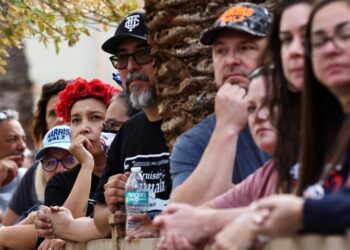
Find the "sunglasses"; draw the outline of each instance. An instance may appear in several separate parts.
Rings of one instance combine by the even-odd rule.
[[[46,158],[42,159],[41,162],[43,167],[45,171],[50,172],[52,172],[56,170],[58,166],[58,163],[61,162],[62,166],[66,169],[68,170],[74,168],[77,162],[73,155],[66,155],[66,156],[60,159],[54,158],[55,157]]]
[[[136,51],[132,53],[119,53],[110,57],[110,61],[111,61],[114,68],[119,69],[124,69],[126,68],[128,64],[129,59],[130,55],[136,63],[140,65],[143,65],[152,62],[153,58],[150,53],[151,49],[149,48],[145,48]]]

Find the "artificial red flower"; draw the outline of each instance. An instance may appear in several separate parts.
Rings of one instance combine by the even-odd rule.
[[[117,89],[97,79],[94,79],[89,82],[84,79],[79,77],[68,84],[64,90],[59,93],[59,103],[57,104],[55,109],[57,116],[62,117],[65,122],[70,122],[70,115],[71,109],[74,103],[79,100],[89,97],[95,98],[101,101],[108,107],[110,103],[110,99],[120,91]]]

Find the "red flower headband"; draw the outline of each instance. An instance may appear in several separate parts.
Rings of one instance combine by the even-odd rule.
[[[120,91],[117,89],[97,79],[94,79],[89,82],[84,79],[79,77],[68,84],[64,90],[59,93],[59,102],[56,106],[55,111],[57,115],[62,118],[66,122],[70,122],[70,115],[71,109],[74,103],[79,100],[84,98],[91,97],[95,98],[101,101],[108,107],[110,103],[110,99]]]

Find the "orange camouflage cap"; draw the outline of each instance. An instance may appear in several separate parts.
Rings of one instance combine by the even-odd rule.
[[[240,31],[259,37],[266,37],[268,32],[268,28],[270,21],[270,14],[268,10],[263,6],[252,3],[237,3],[225,11],[216,21],[213,26],[203,32],[200,38],[200,42],[205,45],[212,45],[217,35],[221,30],[226,29],[231,29]]]

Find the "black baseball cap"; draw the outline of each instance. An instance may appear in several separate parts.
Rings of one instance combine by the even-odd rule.
[[[243,3],[238,3],[227,9],[216,21],[213,26],[203,32],[200,38],[200,42],[204,45],[212,45],[215,39],[219,32],[225,29],[229,29],[241,31],[248,34],[258,37],[266,37],[268,32],[268,27],[271,20],[271,16],[268,10],[263,6],[254,4],[254,3],[245,2]]]
[[[130,38],[136,38],[147,41],[146,36],[148,32],[144,19],[145,19],[145,14],[141,12],[133,12],[123,19],[122,21],[118,26],[116,30],[115,35],[103,43],[102,48],[106,53],[115,54],[118,46],[123,40]]]

